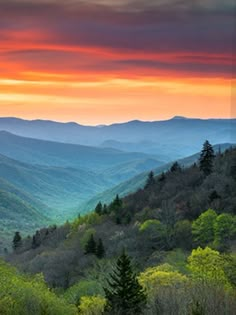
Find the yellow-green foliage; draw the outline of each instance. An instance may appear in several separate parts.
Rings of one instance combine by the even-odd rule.
[[[139,279],[140,284],[146,289],[149,296],[153,295],[157,291],[163,287],[172,287],[179,288],[183,286],[188,282],[188,278],[184,275],[178,272],[173,270],[173,267],[167,264],[159,266],[149,268],[144,271],[144,272],[140,274]]]
[[[192,253],[188,259],[188,266],[191,272],[194,279],[196,279],[216,282],[229,286],[229,282],[228,281],[224,270],[225,264],[224,258],[222,256],[219,252],[208,247],[204,249],[200,247],[192,251]]]
[[[150,229],[157,229],[161,227],[161,222],[159,220],[151,219],[149,220],[147,220],[140,225],[139,230],[141,232],[143,232]]]
[[[101,315],[103,314],[106,302],[105,298],[104,298],[100,296],[83,296],[81,299],[79,307],[79,314],[84,315]]]
[[[102,221],[102,216],[100,216],[96,213],[95,212],[91,212],[91,213],[84,215],[80,217],[73,221],[72,226],[72,230],[77,230],[80,225],[93,225],[100,224]]]
[[[33,277],[27,277],[19,274],[15,269],[0,261],[0,315],[14,315],[18,314],[23,315],[42,315],[40,314],[49,315],[73,315],[77,314],[76,307],[66,303],[63,299],[59,298],[52,292],[48,289],[41,274]]]

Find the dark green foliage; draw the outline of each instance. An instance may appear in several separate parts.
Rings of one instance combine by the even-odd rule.
[[[103,211],[103,207],[101,201],[99,201],[99,202],[95,208],[95,212],[99,215],[102,215]]]
[[[121,256],[117,259],[116,268],[110,276],[108,283],[109,287],[104,288],[106,296],[107,302],[106,309],[109,314],[132,315],[137,314],[135,315],[141,314],[146,304],[146,295],[143,289],[139,283],[138,284],[137,278],[132,268],[130,259],[124,251]]]
[[[22,238],[20,234],[21,233],[17,231],[17,233],[16,231],[13,239],[13,245],[12,243],[13,250],[15,250],[19,249],[22,245]]]
[[[94,235],[92,234],[91,234],[88,240],[88,241],[85,246],[85,254],[96,254],[96,250],[97,248],[96,243],[94,239]]]
[[[192,307],[192,315],[204,315],[206,314],[203,308],[199,302],[195,302],[197,303]]]
[[[180,172],[182,170],[180,164],[178,162],[174,162],[170,169],[170,172],[174,173],[175,172]]]
[[[104,258],[105,254],[105,249],[101,238],[99,238],[98,243],[96,249],[96,255],[99,259]]]
[[[103,205],[103,211],[102,209],[103,214],[108,214],[108,208],[106,204]]]
[[[152,170],[148,175],[148,177],[145,185],[145,189],[149,189],[148,188],[153,186],[155,183],[154,173]]]
[[[120,199],[118,193],[115,198],[111,204],[110,203],[109,209],[110,211],[115,213],[119,213],[119,212],[122,208],[122,199]]]
[[[215,156],[214,151],[212,145],[208,142],[210,141],[206,140],[203,145],[203,148],[200,155],[199,162],[200,166],[200,170],[204,173],[205,176],[207,176],[211,174],[213,169],[213,163]]]

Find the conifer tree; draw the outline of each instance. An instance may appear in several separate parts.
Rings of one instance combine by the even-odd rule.
[[[200,155],[199,161],[200,165],[200,169],[204,174],[206,176],[210,175],[212,172],[213,167],[213,163],[215,156],[214,151],[212,145],[208,142],[210,141],[206,140],[203,145],[203,148]]]
[[[117,259],[116,268],[110,276],[110,280],[108,282],[110,288],[104,288],[106,296],[107,301],[106,310],[107,314],[133,315],[135,314],[137,315],[142,314],[143,309],[146,304],[146,295],[143,289],[139,283],[135,274],[132,269],[130,258],[128,256],[124,251],[121,256]]]
[[[101,201],[99,201],[99,202],[95,208],[95,212],[99,215],[102,215],[103,209],[103,207]]]
[[[94,239],[94,235],[92,234],[91,234],[85,246],[85,254],[96,254],[96,251],[97,247],[96,243]]]
[[[120,199],[118,193],[115,198],[111,204],[110,207],[110,211],[112,211],[116,213],[120,212],[118,211],[121,210],[122,206],[122,200]]]
[[[103,243],[101,238],[99,238],[98,243],[96,250],[96,256],[100,259],[104,257],[105,255],[105,251]]]
[[[150,187],[155,184],[154,172],[152,170],[148,175],[148,177],[145,185],[145,189],[146,189]]]
[[[13,242],[12,247],[13,245],[13,250],[16,250],[21,247],[22,243],[22,238],[20,234],[21,233],[17,231],[17,233],[16,231],[13,239]]]
[[[180,165],[177,161],[175,162],[174,162],[170,169],[170,170],[172,173],[176,172],[180,172],[182,170]]]
[[[108,214],[108,209],[106,204],[104,204],[103,207],[103,212],[102,210],[103,214]]]

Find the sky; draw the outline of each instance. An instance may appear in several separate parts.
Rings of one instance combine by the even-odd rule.
[[[0,116],[13,116],[28,119],[48,119],[62,121],[76,121],[83,124],[106,124],[136,119],[145,120],[162,120],[178,115],[190,117],[213,118],[227,118],[236,117],[234,102],[233,83],[235,78],[236,50],[235,3],[231,0],[132,0],[93,0],[0,0]]]

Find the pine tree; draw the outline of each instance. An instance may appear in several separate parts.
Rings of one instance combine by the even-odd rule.
[[[210,144],[208,140],[206,140],[203,145],[203,148],[200,155],[199,161],[200,165],[200,169],[204,174],[206,176],[210,175],[212,172],[213,166],[213,162],[215,157],[213,148],[211,144]]]
[[[32,242],[32,246],[31,244],[32,249],[34,249],[40,246],[41,244],[41,236],[39,230],[38,232],[37,230],[35,235],[33,235]]]
[[[96,250],[96,256],[100,259],[104,257],[105,255],[105,251],[103,243],[101,238],[99,238],[98,243]]]
[[[110,211],[112,211],[116,213],[120,213],[119,212],[122,208],[122,200],[120,199],[118,194],[117,193],[116,197],[111,204],[109,208],[110,208]]]
[[[108,209],[106,204],[104,204],[103,207],[103,214],[108,214]]]
[[[99,201],[99,202],[95,208],[95,213],[99,214],[97,215],[102,215],[103,209],[103,207],[101,201]]]
[[[180,172],[182,170],[180,164],[178,162],[174,162],[170,169],[170,170],[172,173],[176,172]]]
[[[91,234],[85,246],[85,254],[96,254],[96,251],[97,247],[96,243],[94,239],[94,235],[92,234]]]
[[[15,232],[14,239],[13,237],[13,242],[12,247],[13,245],[13,250],[16,250],[22,246],[22,238],[20,234],[20,232]]]
[[[142,314],[142,311],[146,304],[146,295],[143,289],[139,283],[135,274],[132,269],[130,258],[129,258],[124,251],[117,261],[116,268],[110,276],[110,280],[108,282],[110,288],[104,288],[107,300],[106,311],[109,314],[132,315],[136,314],[137,315]]]
[[[146,189],[154,185],[155,183],[154,173],[155,172],[151,171],[148,176],[145,186],[145,190]]]

